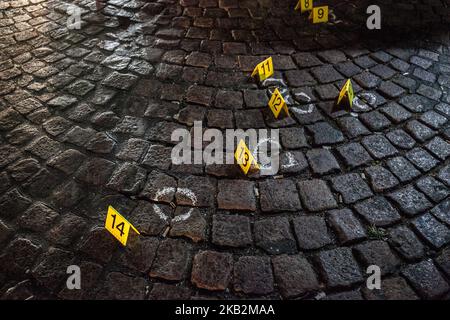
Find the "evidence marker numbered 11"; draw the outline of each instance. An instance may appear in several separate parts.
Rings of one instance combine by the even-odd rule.
[[[269,57],[269,58],[258,64],[255,68],[251,76],[254,77],[258,74],[259,80],[261,82],[272,76],[274,73],[273,61],[272,57]]]

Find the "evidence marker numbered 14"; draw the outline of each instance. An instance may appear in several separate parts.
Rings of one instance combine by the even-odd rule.
[[[135,231],[139,236],[140,232],[129,222],[117,211],[111,206],[109,205],[105,223],[105,228],[124,246],[126,246],[130,230],[131,229]]]
[[[235,158],[237,162],[242,170],[246,176],[250,169],[255,170],[259,170],[260,168],[256,160],[253,155],[252,155],[245,142],[242,138],[239,143],[235,152]]]
[[[289,117],[291,115],[290,114],[286,103],[282,95],[278,89],[279,88],[276,88],[272,95],[272,96],[269,102],[269,106],[275,117],[277,120],[282,108]]]
[[[251,76],[255,77],[257,74],[259,78],[259,81],[263,81],[270,77],[274,74],[273,60],[271,56],[269,58],[258,64],[255,68]]]

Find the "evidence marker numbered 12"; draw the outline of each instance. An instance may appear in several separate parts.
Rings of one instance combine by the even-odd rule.
[[[259,81],[263,81],[270,77],[274,74],[273,60],[271,56],[269,58],[258,64],[255,68],[251,76],[253,77],[257,75],[259,76]]]
[[[129,222],[118,212],[111,206],[109,205],[105,223],[105,228],[124,246],[126,246],[129,234],[130,229],[134,230],[140,236],[140,232]]]
[[[252,155],[245,142],[242,138],[239,143],[235,152],[235,158],[240,167],[246,176],[250,169],[255,170],[259,170],[260,168],[256,160],[253,155]]]
[[[278,89],[279,88],[276,88],[272,95],[272,96],[269,102],[269,106],[275,117],[277,120],[282,108],[286,113],[290,118],[290,114],[286,103],[282,95]]]

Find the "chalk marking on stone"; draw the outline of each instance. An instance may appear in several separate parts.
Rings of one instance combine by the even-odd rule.
[[[167,187],[157,191],[155,197],[151,200],[155,201],[159,201],[160,197],[164,196],[171,192],[175,192],[176,191],[185,196],[191,200],[193,206],[195,206],[197,202],[197,198],[194,193],[190,189],[184,188],[180,188],[176,189],[172,187]],[[153,204],[153,208],[155,212],[162,220],[167,221],[170,219],[163,213],[158,204]],[[191,208],[188,212],[182,215],[176,217],[171,220],[177,222],[179,221],[183,221],[187,220],[190,216],[194,209],[195,208]]]
[[[175,192],[175,188],[171,187],[166,187],[168,188],[164,188],[157,191],[154,198],[151,200],[155,201],[159,201],[160,197],[166,195],[171,192]],[[153,208],[155,212],[162,220],[166,221],[170,218],[165,215],[157,204],[153,204]]]
[[[294,96],[296,97],[298,96],[300,97],[304,97],[308,100],[306,101],[309,102],[312,100],[310,96],[303,92],[297,92],[299,93],[294,93]]]
[[[282,164],[281,167],[286,169],[294,167],[298,165],[298,161],[294,158],[291,152],[286,152],[286,155],[288,159],[288,163],[286,164]]]
[[[291,109],[294,113],[301,114],[308,114],[313,112],[315,107],[314,104],[309,104],[305,106],[309,108],[306,110],[304,110],[299,107],[292,107]]]
[[[258,151],[260,146],[265,143],[269,142],[277,145],[281,150],[281,145],[276,141],[271,138],[264,138],[258,142],[253,150],[252,154],[255,155],[259,155],[260,152]],[[259,163],[260,167],[260,169],[271,169],[271,167],[270,162],[267,164],[265,164]],[[255,157],[259,160],[260,158],[259,156]]]

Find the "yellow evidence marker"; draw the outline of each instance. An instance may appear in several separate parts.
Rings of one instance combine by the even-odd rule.
[[[252,166],[257,169],[259,170],[259,166],[257,162],[246,145],[245,140],[241,139],[235,152],[235,158],[240,166],[245,175],[246,175]]]
[[[295,10],[299,10],[300,9],[302,14],[303,13],[309,11],[313,9],[313,0],[299,0],[295,8]]]
[[[351,111],[353,105],[354,93],[351,81],[349,78],[341,90],[334,108],[333,107],[333,112],[335,112],[343,109],[349,112]]]
[[[328,6],[323,6],[321,7],[315,7],[311,12],[309,17],[310,21],[312,19],[313,24],[319,23],[323,23],[328,22],[328,18],[329,14]]]
[[[118,241],[122,243],[123,246],[126,246],[129,233],[130,227],[138,234],[140,234],[138,230],[129,222],[118,212],[111,206],[109,206],[105,223],[105,227]]]
[[[252,77],[259,75],[259,81],[263,81],[268,78],[274,74],[273,61],[272,57],[269,57],[269,58],[258,64],[255,68],[252,74]]]
[[[283,97],[278,89],[279,88],[276,88],[269,102],[269,106],[273,113],[276,119],[279,115],[282,109],[284,109],[287,115],[290,116],[289,109],[288,111],[287,105]]]

